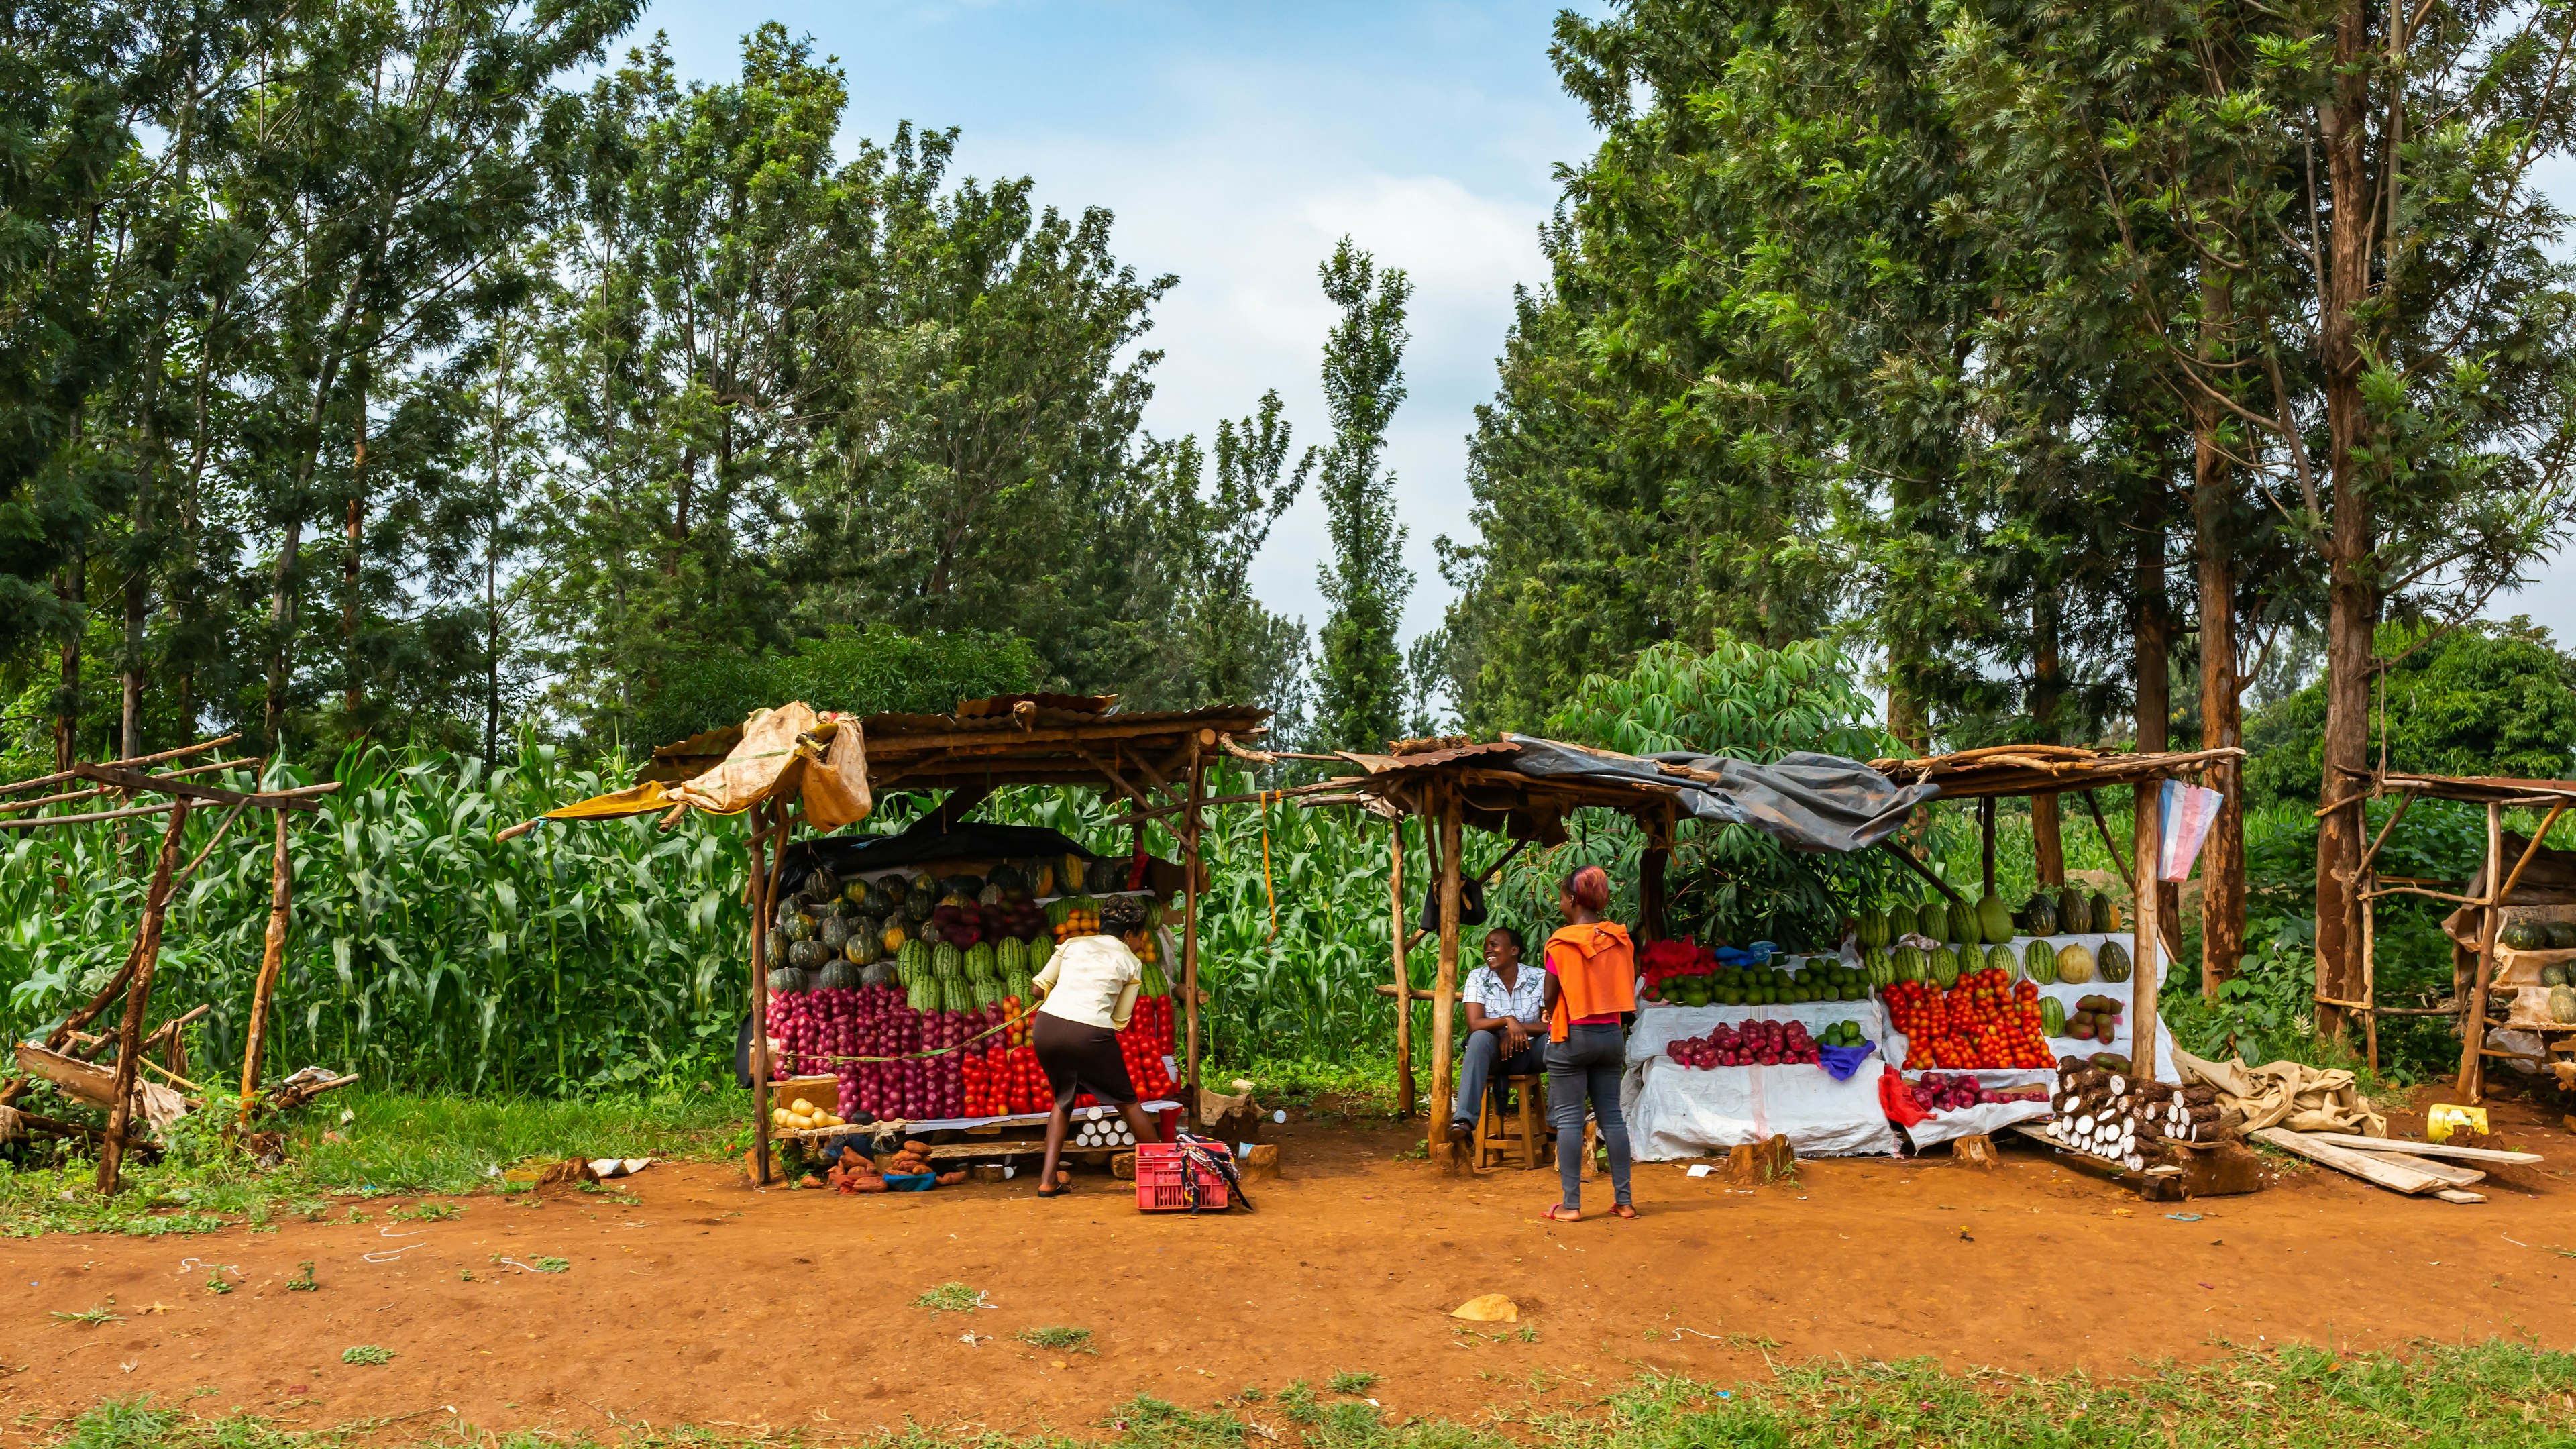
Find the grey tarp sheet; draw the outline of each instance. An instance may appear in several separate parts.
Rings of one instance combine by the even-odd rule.
[[[1713,823],[1741,824],[1765,831],[1795,849],[1816,852],[1852,852],[1874,845],[1900,827],[1908,813],[1940,794],[1937,784],[1898,785],[1863,762],[1818,753],[1796,752],[1766,766],[1718,756],[1671,753],[1641,758],[1597,753],[1554,741],[1514,734],[1505,738],[1522,747],[1508,767],[1535,778],[1641,779],[1680,788],[1679,802],[1692,818]],[[1712,783],[1657,772],[1658,763],[1676,764],[1720,777]]]

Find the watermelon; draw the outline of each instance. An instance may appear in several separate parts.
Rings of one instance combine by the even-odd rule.
[[[2042,1031],[2049,1037],[2061,1037],[2066,1034],[2067,1014],[2061,1001],[2052,996],[2042,996],[2040,1003]]]
[[[2027,946],[2024,957],[2024,973],[2029,980],[2040,985],[2054,984],[2057,980],[2057,948],[2044,939],[2035,939]]]
[[[1984,963],[1987,968],[2000,971],[2008,981],[2015,979],[2020,975],[2020,963],[2008,945],[1998,943],[1988,947],[1984,954]]]
[[[961,979],[963,972],[963,952],[955,945],[945,942],[939,942],[931,947],[932,974],[943,981]]]
[[[1945,989],[1954,986],[1960,973],[1958,956],[1952,948],[1946,945],[1936,948],[1928,954],[1927,968],[1929,979]]]
[[[970,980],[989,982],[997,975],[997,950],[991,943],[979,942],[964,950],[962,962],[964,972]]]

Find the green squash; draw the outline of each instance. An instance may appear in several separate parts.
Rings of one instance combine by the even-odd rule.
[[[2576,988],[2563,984],[2550,989],[2549,1008],[2552,1021],[2558,1024],[2576,1024]]]
[[[2010,941],[2015,933],[2011,912],[1999,895],[1989,891],[1977,902],[1976,915],[1983,943],[1994,944]]]
[[[2105,941],[2098,954],[2099,977],[2105,983],[2120,983],[2128,981],[2132,974],[2132,961],[2128,949],[2116,940]]]
[[[807,989],[807,977],[803,970],[791,966],[775,968],[769,973],[767,984],[771,994],[790,994],[801,993]]]
[[[2058,893],[2059,919],[2059,933],[2067,934],[2089,933],[2092,907],[2089,898],[2080,886],[2069,884],[2060,887]]]
[[[2053,895],[2043,891],[2035,893],[2024,906],[2024,923],[2028,934],[2038,938],[2057,934],[2059,917],[2057,901]]]
[[[2568,968],[2565,963],[2554,962],[2543,967],[2540,972],[2540,984],[2544,987],[2557,987],[2569,984],[2568,979]]]

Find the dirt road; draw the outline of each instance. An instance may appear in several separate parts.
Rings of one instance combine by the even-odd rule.
[[[14,1309],[0,1316],[0,1422],[41,1434],[51,1416],[143,1391],[203,1414],[242,1409],[300,1427],[392,1416],[424,1433],[469,1425],[605,1434],[630,1421],[793,1427],[824,1436],[919,1424],[1082,1430],[1139,1392],[1192,1406],[1352,1370],[1381,1376],[1365,1393],[1392,1414],[1510,1417],[1534,1402],[1562,1404],[1650,1366],[1726,1381],[1763,1372],[1763,1355],[1935,1356],[1952,1365],[2119,1373],[2146,1359],[2205,1356],[2229,1341],[2400,1348],[2413,1339],[2530,1335],[2554,1347],[2576,1343],[2576,1142],[2526,1111],[2504,1129],[2552,1161],[2491,1178],[2483,1207],[2402,1199],[2327,1172],[2303,1172],[2254,1197],[2149,1206],[2019,1148],[1988,1173],[1930,1160],[1811,1162],[1797,1184],[1742,1192],[1663,1164],[1638,1169],[1639,1220],[1544,1224],[1551,1175],[1503,1171],[1459,1183],[1397,1156],[1400,1134],[1294,1124],[1278,1133],[1289,1178],[1260,1192],[1258,1215],[1140,1216],[1114,1180],[1087,1177],[1069,1198],[1039,1202],[1022,1181],[863,1198],[752,1189],[716,1165],[655,1165],[615,1197],[571,1194],[538,1204],[477,1197],[452,1221],[389,1221],[387,1200],[364,1205],[371,1220],[155,1239],[62,1236],[0,1242]],[[1517,1298],[1533,1335],[1461,1332],[1445,1311],[1487,1291]],[[1097,1353],[1040,1351],[1013,1336],[1043,1324],[1090,1328]],[[986,1292],[986,1310],[936,1315],[913,1300],[951,1279]],[[123,1321],[93,1327],[50,1318],[110,1301]],[[562,1273],[532,1273],[494,1257],[569,1260]],[[231,1294],[206,1289],[211,1264],[238,1265]],[[393,1352],[383,1367],[342,1363],[361,1344]],[[310,1258],[318,1290],[285,1287]]]

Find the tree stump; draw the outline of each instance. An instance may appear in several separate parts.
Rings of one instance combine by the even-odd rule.
[[[1727,1170],[1729,1181],[1742,1186],[1755,1186],[1795,1174],[1798,1165],[1794,1150],[1785,1135],[1775,1135],[1763,1143],[1739,1145],[1730,1151]]]
[[[1278,1145],[1254,1143],[1247,1146],[1238,1164],[1238,1174],[1246,1182],[1275,1180],[1279,1177]]]
[[[1968,1135],[1952,1140],[1952,1154],[1955,1160],[1964,1165],[1984,1169],[1999,1165],[1999,1156],[1990,1136],[1981,1133]]]

